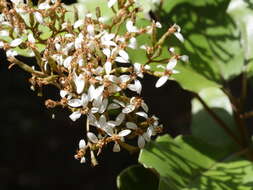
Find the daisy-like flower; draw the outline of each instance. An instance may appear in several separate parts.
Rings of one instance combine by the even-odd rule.
[[[148,143],[151,139],[152,133],[151,128],[148,128],[146,132],[143,132],[143,130],[138,128],[138,127],[135,123],[131,122],[127,122],[126,125],[127,128],[130,129],[134,130],[137,135],[138,135],[138,139],[137,141],[138,147],[142,149],[142,147],[143,149],[147,140]]]
[[[173,75],[171,74],[176,74],[180,72],[176,70],[174,70],[174,69],[177,63],[177,59],[173,58],[172,58],[167,65],[166,68],[164,66],[160,65],[157,66],[160,68],[161,68],[165,69],[164,74],[164,75],[160,77],[156,83],[156,88],[158,88],[165,84],[169,78],[169,76]]]
[[[108,135],[112,137],[112,138],[115,142],[113,148],[113,152],[120,152],[120,146],[117,141],[119,140],[123,141],[125,136],[129,135],[131,132],[131,130],[127,129],[120,131],[118,134],[114,132],[108,133]]]
[[[85,163],[86,161],[85,156],[84,158],[85,155],[86,143],[84,139],[81,139],[79,142],[79,149],[78,153],[74,156],[76,160],[77,159],[80,160],[80,163]]]

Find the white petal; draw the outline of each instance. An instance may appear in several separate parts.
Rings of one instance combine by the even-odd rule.
[[[162,28],[162,26],[160,22],[156,22],[155,24],[157,28]]]
[[[150,137],[152,136],[150,135],[146,132],[145,133],[144,132],[142,136],[144,137],[145,141],[149,142],[151,139]]]
[[[130,76],[128,75],[121,75],[119,78],[120,82],[122,83],[123,82],[124,83],[130,80]]]
[[[177,62],[177,59],[174,58],[170,60],[166,67],[167,70],[174,70],[172,69],[176,66]]]
[[[93,143],[97,143],[98,142],[98,138],[97,137],[94,133],[90,132],[87,132],[87,136],[89,140]]]
[[[86,107],[89,101],[89,98],[87,94],[83,93],[81,97],[82,106],[85,107]]]
[[[76,86],[76,91],[79,95],[80,94],[83,92],[85,85],[85,80],[83,76],[83,75],[80,74],[78,77],[75,72],[74,74],[74,79],[73,77],[74,81],[74,82]]]
[[[108,61],[107,61],[104,66],[105,66],[105,70],[107,75],[109,75],[111,71],[112,67],[112,63]]]
[[[137,112],[134,114],[138,115],[147,119],[148,117],[147,113],[143,112]]]
[[[113,147],[113,152],[120,152],[120,146],[116,141]]]
[[[89,24],[87,27],[87,31],[90,35],[94,35],[94,30],[95,32],[94,25],[90,24]]]
[[[135,110],[135,106],[131,104],[127,105],[122,111],[122,113],[128,114],[129,113],[130,113]]]
[[[129,60],[129,56],[127,52],[123,50],[119,50],[119,55],[125,60]]]
[[[10,46],[12,47],[16,47],[20,45],[22,43],[22,39],[18,38],[10,42]]]
[[[99,124],[101,128],[106,127],[106,117],[103,115],[101,115],[99,119]]]
[[[117,126],[121,125],[125,118],[125,114],[124,113],[120,113],[116,118],[116,124]]]
[[[138,29],[134,26],[132,21],[130,19],[128,22],[127,20],[126,27],[128,32],[138,32]]]
[[[41,24],[45,23],[44,22],[43,17],[41,14],[42,13],[36,12],[34,12],[34,16],[37,21]]]
[[[107,107],[108,103],[108,99],[106,97],[102,102],[101,107],[99,109],[99,113],[104,113]]]
[[[31,32],[28,36],[28,41],[31,43],[35,43],[35,39],[32,33]]]
[[[125,107],[125,106],[124,102],[120,101],[116,99],[113,99],[113,103],[114,102],[118,104],[123,107]]]
[[[123,59],[123,58],[118,56],[118,57],[115,58],[115,61],[121,63],[128,63],[128,60]]]
[[[117,109],[121,107],[119,105],[115,103],[111,103],[108,107],[107,110]]]
[[[80,161],[81,165],[82,164],[86,162],[86,158],[84,157],[82,157]]]
[[[141,105],[141,106],[145,112],[148,112],[149,109],[146,103],[143,101]]]
[[[114,7],[114,4],[118,1],[116,0],[109,0],[108,2],[108,6],[110,9],[113,5]]]
[[[38,9],[42,10],[47,9],[51,8],[50,7],[50,5],[46,2],[42,3],[41,2],[38,6]]]
[[[145,144],[145,140],[143,136],[141,134],[138,138],[138,144],[139,148],[144,148]]]
[[[139,127],[134,123],[132,122],[127,122],[126,125],[127,128],[135,130]]]
[[[74,23],[74,27],[75,29],[83,25],[84,24],[84,20],[79,20]]]
[[[94,85],[90,85],[89,89],[88,90],[88,95],[90,103],[94,98],[95,90],[95,89]]]
[[[84,149],[86,147],[86,143],[84,139],[81,139],[79,142],[79,149]]]
[[[96,89],[94,93],[94,99],[96,99],[100,96],[101,96],[104,90],[104,86],[102,85],[97,88]]]
[[[10,49],[6,51],[6,56],[9,57],[14,57],[18,55],[18,53],[14,50]]]
[[[184,38],[182,34],[179,32],[175,32],[174,34],[178,40],[182,42],[183,43],[184,42]]]
[[[155,87],[158,88],[165,84],[167,82],[168,78],[168,76],[163,76],[161,77],[160,77],[156,83]]]
[[[105,127],[103,128],[106,133],[110,136],[114,135],[113,134],[113,128],[109,127]]]
[[[119,132],[118,135],[119,136],[123,137],[129,135],[131,132],[131,130],[127,129],[124,130]]]
[[[137,47],[137,42],[136,38],[132,37],[133,38],[130,38],[128,47],[134,49],[138,48]]]
[[[104,48],[102,51],[106,56],[108,59],[111,55],[111,50],[108,48]]]
[[[185,55],[183,55],[179,57],[180,60],[184,62],[189,62],[189,56]]]
[[[62,90],[60,90],[60,95],[63,99],[64,98],[68,95],[68,91]]]
[[[80,118],[82,114],[81,113],[80,111],[76,111],[74,112],[70,115],[69,116],[70,119],[75,122],[76,120]]]
[[[81,107],[83,103],[82,102],[80,99],[72,99],[68,101],[68,105],[72,107]]]
[[[1,30],[0,32],[0,36],[9,36],[9,31],[5,30]]]
[[[64,67],[68,69],[71,65],[71,64],[73,57],[72,56],[68,56],[64,61],[63,63]]]

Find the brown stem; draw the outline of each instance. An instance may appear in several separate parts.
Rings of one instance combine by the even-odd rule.
[[[240,140],[227,125],[223,120],[222,121],[218,115],[217,117],[217,115],[206,103],[198,94],[194,94],[197,99],[198,99],[205,109],[214,120],[218,123],[220,127],[224,129],[227,134],[239,145],[242,146],[241,142],[240,141]]]
[[[8,60],[9,61],[12,63],[13,63],[11,66],[14,64],[15,65],[17,65],[22,69],[30,73],[40,77],[45,77],[49,75],[47,75],[42,72],[34,70],[34,69],[21,61],[13,57],[9,57]],[[9,68],[11,68],[10,66]]]

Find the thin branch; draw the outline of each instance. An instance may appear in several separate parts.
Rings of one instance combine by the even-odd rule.
[[[240,139],[238,139],[238,138],[233,132],[222,119],[211,109],[201,97],[197,94],[195,94],[195,97],[198,99],[205,109],[214,120],[218,123],[220,127],[224,129],[224,130],[238,145],[242,146],[241,141],[240,143]]]

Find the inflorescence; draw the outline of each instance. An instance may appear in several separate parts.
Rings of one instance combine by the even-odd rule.
[[[7,1],[3,0],[0,3],[0,47],[6,51],[7,58],[11,63],[10,68],[16,65],[33,75],[30,79],[31,87],[34,90],[50,84],[59,89],[60,100],[46,100],[45,105],[49,108],[60,106],[71,111],[69,117],[73,122],[85,115],[87,119],[86,128],[86,140],[81,139],[79,143],[79,149],[74,157],[82,163],[86,162],[87,151],[89,154],[93,165],[97,164],[96,157],[108,143],[114,143],[113,152],[119,152],[121,147],[133,152],[144,147],[146,142],[150,141],[152,137],[161,132],[163,127],[156,116],[148,114],[148,107],[141,95],[142,85],[139,79],[144,77],[144,73],[160,77],[155,85],[160,88],[172,75],[179,72],[174,69],[178,60],[187,61],[188,57],[184,55],[178,55],[173,48],[169,48],[170,57],[159,62],[157,67],[163,70],[162,72],[153,71],[149,65],[160,55],[163,43],[170,35],[175,35],[180,41],[184,41],[179,26],[175,24],[169,28],[165,34],[157,41],[155,36],[158,29],[162,27],[159,22],[149,21],[149,25],[142,27],[136,27],[138,14],[141,10],[133,0],[108,0],[108,7],[112,9],[115,15],[106,23],[98,7],[95,14],[87,13],[81,20],[74,11],[74,20],[65,16],[70,12],[65,5],[58,0],[39,1],[37,6],[33,6],[32,1],[16,0]],[[147,63],[133,63],[128,52],[131,49],[141,49],[146,52]],[[35,58],[37,65],[31,66],[18,59],[21,50],[25,50],[26,54]],[[142,35],[150,35],[153,45],[139,44],[137,38]],[[137,147],[127,143],[127,139],[137,139]],[[127,91],[132,91],[135,96],[129,96]]]

